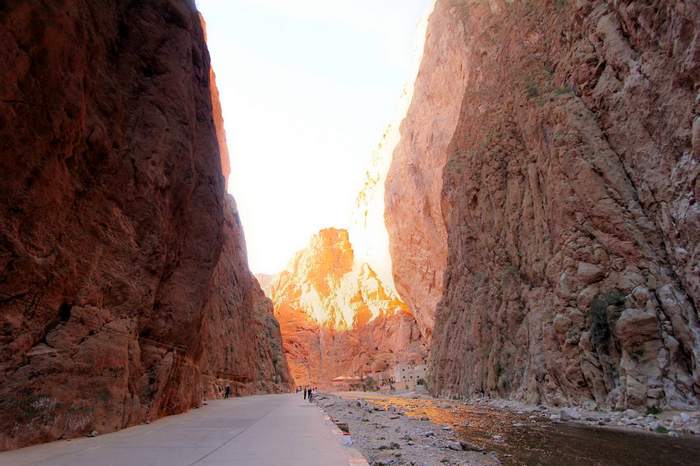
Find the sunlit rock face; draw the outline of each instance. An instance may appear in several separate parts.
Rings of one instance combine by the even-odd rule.
[[[696,403],[700,387],[700,328],[697,309],[700,303],[698,175],[700,156],[700,118],[698,114],[700,3],[675,0],[601,2],[529,2],[438,0],[429,24],[423,61],[387,182],[386,208],[397,289],[419,313],[430,314],[438,297],[431,349],[431,389],[436,393],[466,396],[483,393],[549,404],[593,404],[604,407],[682,406]]]
[[[307,248],[298,253],[287,268],[272,281],[270,293],[282,331],[284,348],[294,380],[298,385],[313,384],[327,385],[333,378],[343,375],[365,375],[389,370],[398,362],[423,363],[425,352],[415,320],[406,305],[384,287],[383,283],[368,265],[355,263],[353,248],[346,230],[329,228],[322,230],[312,238]]]
[[[416,28],[416,42],[413,60],[413,69],[409,81],[405,84],[398,101],[396,117],[387,125],[377,145],[372,152],[370,162],[366,168],[363,182],[357,194],[349,231],[353,241],[357,262],[366,263],[377,273],[386,289],[401,297],[394,284],[389,236],[386,226],[395,227],[393,223],[389,225],[385,216],[385,188],[387,184],[387,177],[395,149],[401,141],[399,127],[406,114],[412,99],[414,86],[414,78],[419,66],[426,34],[428,11]],[[419,310],[417,316],[424,338],[428,339],[432,326],[432,313],[429,315]],[[421,300],[414,300],[417,305]],[[408,298],[416,298],[410,294]]]
[[[0,149],[0,395],[0,450],[97,431],[102,433],[189,409],[206,397],[217,396],[227,383],[238,393],[286,390],[291,385],[271,304],[248,270],[243,234],[233,199],[225,195],[222,121],[216,111],[207,50],[194,2],[179,0],[148,2],[65,2],[4,2],[0,9]]]
[[[385,184],[385,218],[389,236],[395,286],[401,297],[408,303],[415,314],[423,334],[429,339],[434,326],[435,309],[443,291],[443,278],[447,256],[447,236],[443,220],[441,203],[442,181],[441,172],[448,155],[448,149],[460,116],[459,100],[466,86],[467,54],[463,44],[463,26],[453,21],[450,5],[438,4],[430,16],[422,60],[411,96],[411,104],[400,126],[400,138],[393,151],[393,156]]]
[[[384,186],[393,148],[398,140],[398,132],[395,125],[388,125],[378,145],[373,152],[369,165],[365,171],[365,177],[356,198],[355,205],[352,215],[352,223],[349,228],[358,256],[356,260],[363,263],[367,263],[379,276],[385,288],[392,293],[396,294],[393,278],[388,235],[384,220]]]

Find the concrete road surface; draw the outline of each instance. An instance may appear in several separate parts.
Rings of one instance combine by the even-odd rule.
[[[362,455],[352,448],[343,445],[343,435],[319,408],[303,400],[301,394],[255,396],[209,401],[207,406],[179,415],[167,417],[151,423],[96,437],[61,441],[0,453],[0,466],[44,465],[97,466],[148,466],[205,465],[323,466],[368,465]]]

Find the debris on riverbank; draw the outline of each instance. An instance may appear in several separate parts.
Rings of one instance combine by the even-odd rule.
[[[377,465],[501,464],[505,466],[525,466],[533,464],[544,466],[647,466],[651,465],[686,466],[689,458],[700,458],[700,436],[688,434],[696,418],[693,412],[667,412],[644,415],[633,411],[611,412],[588,411],[577,408],[549,408],[542,406],[530,406],[510,401],[481,399],[471,401],[439,399],[416,393],[341,392],[331,395],[323,395],[319,404],[336,421],[348,424],[355,446]],[[419,444],[412,436],[410,445],[401,436],[431,431]],[[489,455],[459,455],[465,451],[476,452],[482,450]],[[392,442],[398,443],[400,448],[392,449]],[[458,453],[449,457],[450,448]],[[674,429],[665,432],[667,424]],[[444,450],[449,456],[439,457]],[[483,463],[495,460],[501,463]],[[658,422],[658,426],[646,424]]]
[[[421,466],[468,465],[476,466],[501,464],[493,453],[485,450],[480,446],[458,439],[450,426],[441,426],[432,423],[428,417],[416,418],[406,416],[404,411],[395,406],[383,407],[375,405],[363,399],[347,400],[335,395],[319,394],[316,398],[318,405],[337,423],[346,424],[349,429],[354,446],[364,454],[372,466],[406,465]]]
[[[668,435],[674,437],[684,434],[700,435],[700,411],[688,411],[676,410],[672,411],[648,410],[644,412],[632,409],[621,411],[602,411],[577,407],[548,407],[543,405],[537,406],[528,405],[516,401],[475,398],[465,401],[444,401],[443,404],[486,406],[497,409],[503,409],[520,414],[528,414],[535,413],[545,416],[552,422],[572,422],[592,426],[617,428],[646,431]]]

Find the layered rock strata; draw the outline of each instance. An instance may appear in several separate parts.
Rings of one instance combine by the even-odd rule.
[[[209,58],[194,2],[179,0],[88,2],[70,0],[55,3],[5,2],[0,9],[0,137],[0,329],[0,450],[89,433],[110,431],[197,406],[204,397],[218,396],[223,385],[230,384],[240,393],[289,389],[290,382],[271,306],[247,268],[243,234],[232,198],[226,198],[219,139],[223,137],[221,121],[214,118]]]
[[[402,296],[428,316],[435,311],[431,356],[431,388],[435,394],[462,396],[481,394],[558,405],[593,405],[601,407],[695,406],[700,389],[699,258],[700,210],[697,203],[700,150],[699,82],[700,70],[700,4],[690,1],[504,1],[438,0],[430,20],[423,61],[387,183],[387,216],[396,284]]]
[[[299,385],[316,385],[329,386],[333,379],[340,376],[355,377],[384,374],[388,377],[396,364],[419,365],[425,361],[425,347],[415,320],[406,304],[385,288],[376,273],[366,264],[357,264],[347,230],[329,228],[322,230],[312,238],[307,248],[298,253],[287,268],[273,280],[270,289],[276,316],[280,323],[284,348],[294,380]]]

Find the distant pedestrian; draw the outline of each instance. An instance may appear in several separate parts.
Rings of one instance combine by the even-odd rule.
[[[311,402],[312,402],[313,395],[313,391],[310,389],[309,388],[308,397],[308,401]]]
[[[303,390],[304,391],[304,395],[303,396],[305,400],[307,397],[307,389],[305,386]]]
[[[230,398],[231,394],[231,387],[232,386],[228,385],[225,387],[225,391],[224,398],[226,399]]]

